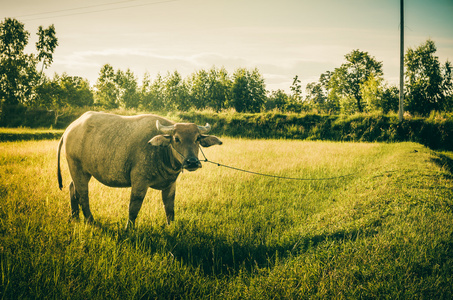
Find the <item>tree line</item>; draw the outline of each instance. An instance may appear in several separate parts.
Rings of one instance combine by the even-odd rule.
[[[319,81],[307,85],[307,102],[314,104],[319,110],[348,113],[372,111],[381,111],[385,113],[398,110],[399,89],[395,86],[389,85],[384,81],[382,68],[383,64],[367,53],[358,50],[354,50],[345,55],[346,62],[332,72],[328,71],[320,76]],[[453,96],[452,65],[448,60],[442,65],[435,53],[437,49],[434,42],[428,38],[426,42],[415,48],[409,48],[405,55],[405,76],[404,105],[406,110],[414,114],[425,116],[434,111],[453,111]]]
[[[264,78],[258,69],[238,68],[231,74],[224,68],[201,69],[184,78],[178,71],[170,72],[164,75],[158,74],[153,80],[147,72],[141,82],[131,70],[115,70],[109,63],[101,67],[96,83],[92,87],[87,79],[66,74],[55,74],[51,79],[42,72],[53,63],[53,52],[59,44],[53,24],[46,29],[39,27],[37,34],[39,38],[36,44],[37,54],[26,54],[24,50],[30,35],[24,28],[24,24],[14,19],[6,18],[0,25],[0,123],[5,123],[7,116],[22,107],[37,108],[58,111],[68,107],[96,106],[103,109],[130,108],[149,111],[186,111],[192,109],[212,109],[216,111],[227,109],[233,109],[238,112],[257,112],[275,110],[286,112],[316,111],[328,114],[350,114],[358,112],[380,111],[386,113],[397,110],[399,89],[385,82],[383,76],[383,63],[378,61],[366,51],[354,50],[345,55],[345,62],[339,67],[321,74],[319,80],[308,84],[304,93],[298,76],[294,76],[289,93],[282,90],[267,91]],[[433,40],[428,40],[418,47],[408,49],[405,56],[405,106],[408,111],[415,114],[426,115],[433,111],[453,111],[452,66],[449,60],[442,65],[435,53],[437,49]]]
[[[101,68],[98,79],[94,87],[93,100],[92,104],[111,109],[122,107],[127,109],[132,108],[154,111],[169,111],[173,110],[186,111],[193,108],[198,109],[210,108],[218,111],[232,107],[238,112],[260,112],[266,100],[266,93],[264,79],[257,69],[249,70],[240,67],[230,76],[225,68],[218,68],[214,67],[208,70],[201,69],[184,79],[178,71],[168,72],[164,77],[159,73],[153,81],[148,73],[146,73],[140,86],[134,73],[129,68],[125,71],[115,70],[109,63]]]

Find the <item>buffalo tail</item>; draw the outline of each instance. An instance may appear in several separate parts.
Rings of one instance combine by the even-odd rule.
[[[61,172],[60,163],[60,154],[63,143],[63,138],[62,136],[59,142],[57,154],[57,172],[59,188],[61,191],[63,187]]]

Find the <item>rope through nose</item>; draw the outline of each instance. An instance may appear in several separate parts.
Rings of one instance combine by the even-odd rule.
[[[186,159],[187,158],[174,147],[173,146],[172,144],[171,146],[183,159],[183,163]]]

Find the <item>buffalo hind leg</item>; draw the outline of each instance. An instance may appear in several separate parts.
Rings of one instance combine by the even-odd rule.
[[[73,198],[79,201],[74,201],[74,205],[77,203],[80,204],[86,222],[93,223],[94,219],[90,210],[89,203],[88,188],[88,184],[92,176],[88,174],[80,174],[77,176],[73,177],[74,189],[74,195],[76,196]],[[71,198],[71,205],[73,203]],[[72,208],[75,209],[73,205]]]
[[[73,181],[70,185],[70,195],[72,214],[74,218],[78,218],[79,210],[79,205],[81,206],[86,222],[93,223],[94,221],[89,205],[88,188],[88,184],[91,178],[90,174],[83,171],[83,169],[78,160],[74,160],[68,157],[68,164],[71,176]]]
[[[168,226],[173,220],[174,222],[174,203],[176,188],[176,182],[173,182],[169,187],[163,190],[162,191],[162,198],[165,209],[167,221]]]
[[[74,182],[71,182],[69,186],[70,195],[71,211],[71,215],[72,219],[80,220],[79,219],[79,198],[78,194],[77,194],[74,186]]]
[[[134,186],[132,186],[130,201],[129,208],[129,217],[128,221],[126,225],[126,230],[135,228],[135,221],[141,208],[144,199],[146,195],[147,189],[147,187],[143,188],[139,188]]]
[[[83,190],[80,194],[79,201],[82,208],[82,211],[84,215],[85,219],[85,221],[89,223],[93,223],[94,221],[94,219],[90,210],[89,203],[88,190]]]

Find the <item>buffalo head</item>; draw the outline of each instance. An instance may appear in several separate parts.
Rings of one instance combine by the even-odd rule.
[[[216,136],[206,135],[210,130],[211,128],[209,124],[202,126],[198,126],[193,123],[175,123],[177,124],[167,126],[163,125],[157,119],[156,126],[161,135],[154,136],[149,142],[151,145],[156,146],[171,147],[175,158],[180,162],[183,168],[189,171],[194,171],[201,167],[201,163],[198,158],[199,146],[208,147],[215,145],[221,145],[222,143]]]

